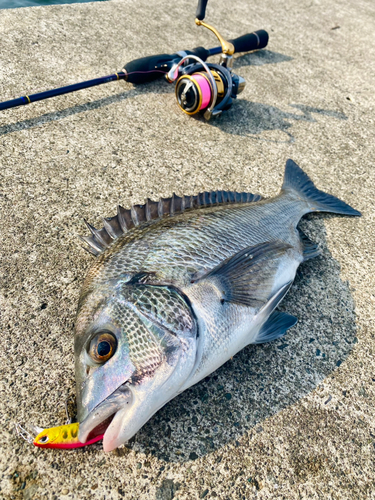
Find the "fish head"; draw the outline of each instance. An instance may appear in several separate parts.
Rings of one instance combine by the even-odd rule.
[[[111,451],[129,440],[159,408],[179,393],[180,387],[185,383],[193,369],[196,357],[197,323],[188,299],[177,289],[167,286],[154,286],[134,282],[114,281],[92,287],[82,293],[75,328],[75,352],[77,395],[77,417],[80,423],[78,440],[83,443],[104,432],[103,447],[105,451]]]

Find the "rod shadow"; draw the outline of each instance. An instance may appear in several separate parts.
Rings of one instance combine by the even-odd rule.
[[[137,87],[125,92],[93,101],[79,105],[73,106],[60,111],[53,111],[37,117],[0,126],[0,136],[19,131],[39,126],[53,121],[57,121],[73,115],[100,108],[126,99],[131,98],[140,93]],[[38,105],[38,102],[33,105]]]
[[[162,461],[186,462],[211,453],[229,443],[234,443],[268,418],[295,403],[315,389],[319,383],[348,357],[356,341],[355,307],[348,282],[340,280],[340,265],[332,256],[327,247],[325,227],[323,217],[314,215],[306,218],[299,225],[310,238],[319,243],[322,252],[321,256],[305,263],[300,267],[294,285],[280,308],[298,317],[299,321],[284,337],[268,344],[248,346],[214,373],[167,404],[140,430],[127,446],[135,451],[155,456]]]
[[[290,107],[297,109],[301,113],[294,113],[283,111],[274,106],[238,99],[233,107],[224,113],[219,118],[210,120],[209,124],[220,129],[225,133],[242,136],[259,136],[262,132],[279,130],[285,133],[287,137],[285,141],[260,137],[256,137],[257,140],[279,143],[283,142],[292,143],[296,140],[290,131],[294,121],[316,122],[313,113],[331,117],[340,120],[347,120],[347,116],[341,112],[297,104],[290,104]],[[148,90],[138,87],[119,94],[69,108],[59,111],[47,113],[41,116],[10,124],[0,126],[0,136],[19,131],[39,126],[52,121],[57,121],[76,114],[96,109],[151,91],[158,93],[172,93],[173,89],[169,87],[161,89],[154,83],[149,86]],[[202,116],[195,119],[205,121]]]

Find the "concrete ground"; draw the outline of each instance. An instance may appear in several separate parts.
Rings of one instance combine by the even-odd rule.
[[[227,114],[210,123],[184,115],[175,104],[173,87],[162,81],[138,87],[118,82],[0,113],[1,274],[0,401],[0,497],[6,499],[244,499],[375,499],[374,462],[375,453],[374,240],[374,142],[375,4],[370,0],[300,0],[270,1],[217,0],[208,3],[207,19],[229,38],[264,27],[271,34],[268,48],[260,52],[236,57],[234,70],[248,81],[246,89]],[[82,217],[99,226],[101,216],[114,215],[118,202],[128,207],[145,199],[217,189],[258,192],[269,197],[279,191],[285,162],[289,157],[298,162],[320,188],[341,198],[363,213],[362,219],[320,215],[307,217],[301,226],[322,250],[322,256],[301,266],[294,286],[281,308],[299,317],[299,323],[282,339],[268,345],[248,347],[211,376],[172,401],[144,426],[128,446],[106,455],[99,444],[84,449],[59,451],[37,449],[15,435],[14,423],[54,426],[65,421],[63,400],[74,393],[73,325],[79,290],[92,258],[82,250],[76,234],[86,233]],[[115,1],[2,11],[0,18],[0,96],[2,100],[112,73],[128,61],[146,55],[217,44],[212,33],[194,25],[196,1]]]

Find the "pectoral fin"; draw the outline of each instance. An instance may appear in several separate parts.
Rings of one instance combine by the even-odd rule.
[[[226,260],[206,275],[199,279],[198,282],[208,281],[218,289],[221,295],[222,302],[230,302],[253,307],[257,307],[261,306],[268,301],[274,284],[274,276],[278,266],[280,258],[291,248],[288,244],[280,241],[272,241],[263,243],[244,249],[232,257]]]

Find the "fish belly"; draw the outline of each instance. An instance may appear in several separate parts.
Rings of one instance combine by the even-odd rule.
[[[182,390],[194,385],[220,367],[255,338],[261,327],[256,321],[255,312],[251,308],[243,306],[231,305],[226,318],[222,318],[222,321],[215,321],[214,318],[203,318],[209,320],[209,327],[201,333],[197,350],[197,365],[190,378],[184,386]]]

